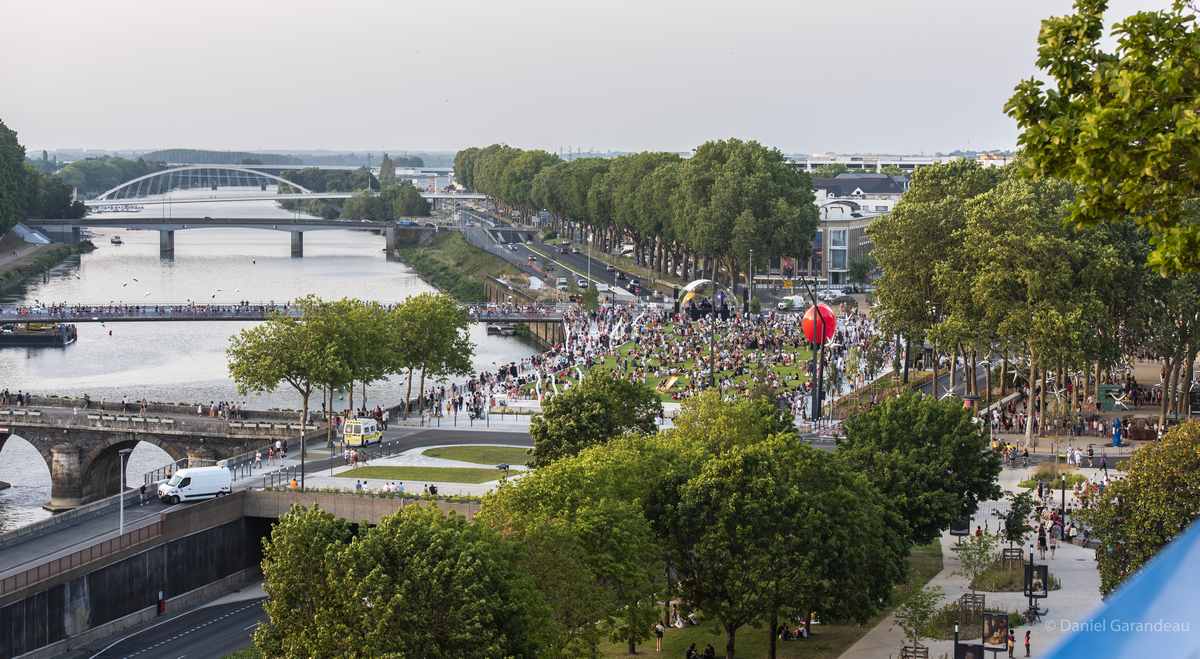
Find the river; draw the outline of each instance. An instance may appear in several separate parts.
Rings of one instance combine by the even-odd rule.
[[[328,299],[349,297],[392,303],[432,289],[405,265],[384,260],[384,238],[365,231],[309,231],[304,236],[304,258],[291,258],[288,233],[262,230],[201,229],[176,231],[174,260],[159,259],[157,231],[95,230],[96,251],[74,258],[51,271],[48,278],[0,299],[6,301],[58,303],[163,302],[233,303],[239,301],[287,301],[311,293]],[[89,394],[93,399],[118,400],[122,397],[176,402],[245,401],[248,408],[299,408],[299,398],[287,388],[262,396],[240,396],[228,376],[224,351],[231,336],[252,323],[226,322],[79,323],[77,343],[62,349],[0,348],[0,389],[62,394]],[[0,493],[0,532],[47,516],[40,506],[49,500],[49,471],[44,461],[28,443],[10,440],[0,452],[0,479],[13,485]],[[231,202],[218,204],[191,203],[159,208],[148,206],[138,217],[297,217],[269,202]],[[534,354],[536,348],[521,339],[487,336],[483,325],[474,325],[470,331],[475,344],[475,369],[486,369]],[[137,483],[145,471],[170,461],[164,450],[141,443],[131,455],[128,478]],[[367,387],[368,403],[396,403],[403,399],[404,380],[396,378]],[[112,235],[121,235],[123,245],[111,245]]]

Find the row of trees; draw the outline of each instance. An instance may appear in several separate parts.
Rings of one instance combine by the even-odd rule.
[[[355,196],[343,202],[336,200],[291,200],[282,202],[285,208],[300,210],[327,218],[390,220],[406,217],[425,217],[430,215],[431,205],[410,182],[397,180],[395,173],[396,164],[385,154],[378,179],[366,167],[355,170],[327,170],[312,168],[284,171],[282,177],[314,192],[356,192]]]
[[[99,194],[135,178],[165,169],[165,165],[159,162],[142,159],[133,160],[119,157],[106,156],[97,158],[88,158],[68,163],[58,174],[67,186],[77,189],[82,196],[90,196]]]
[[[407,217],[426,217],[430,215],[431,205],[409,180],[384,186],[378,194],[359,192],[345,202],[341,210],[341,217],[345,219],[369,219],[379,221],[394,220]]]
[[[300,317],[279,316],[243,331],[231,338],[227,351],[230,375],[242,393],[265,393],[287,385],[300,396],[302,420],[308,420],[311,397],[319,391],[325,398],[323,408],[332,411],[334,392],[349,389],[350,407],[354,409],[354,386],[362,384],[365,405],[366,385],[395,374],[407,377],[405,402],[411,400],[414,375],[423,396],[426,377],[440,378],[471,373],[473,346],[468,333],[470,322],[463,308],[447,295],[426,293],[409,298],[390,309],[374,302],[349,299],[328,302],[311,296],[295,301]]]
[[[625,643],[631,651],[650,636],[654,621],[668,617],[670,599],[679,598],[725,631],[727,657],[735,656],[737,633],[748,625],[762,626],[773,642],[780,621],[803,620],[815,610],[823,621],[865,621],[889,604],[893,586],[905,578],[908,549],[933,538],[954,519],[972,513],[979,500],[997,497],[998,459],[988,450],[986,437],[958,404],[913,395],[878,406],[847,427],[846,445],[833,455],[805,446],[768,396],[726,401],[711,392],[688,401],[672,429],[652,433],[654,414],[643,402],[654,395],[642,385],[614,387],[609,379],[593,375],[558,397],[534,426],[536,470],[488,495],[473,524],[410,507],[354,541],[345,524],[313,510],[293,513],[272,536],[264,561],[270,621],[255,638],[270,656],[325,654],[432,656],[597,656],[602,640]],[[480,642],[468,644],[436,620],[451,620]],[[555,432],[562,419],[575,417],[572,433]]]
[[[557,232],[591,240],[596,249],[610,251],[627,241],[633,244],[636,262],[657,272],[686,278],[724,272],[732,283],[746,269],[752,252],[756,268],[764,266],[773,256],[808,257],[816,227],[817,211],[809,178],[787,163],[782,153],[753,141],[732,139],[706,142],[687,160],[673,153],[646,152],[611,158],[583,158],[565,162],[544,151],[523,150],[501,145],[466,149],[455,155],[455,181],[492,197],[497,203],[528,218],[546,209]]]
[[[1028,400],[1030,416],[1026,432],[1032,437],[1032,411],[1039,408],[1044,422],[1048,395],[1063,399],[1062,411],[1080,411],[1086,392],[1099,396],[1096,388],[1106,372],[1122,369],[1134,356],[1163,362],[1163,415],[1184,411],[1192,365],[1200,348],[1200,275],[1188,274],[1165,278],[1145,267],[1151,248],[1150,236],[1131,222],[1078,226],[1067,221],[1078,188],[1061,180],[1024,176],[1019,165],[1002,169],[986,168],[968,160],[923,167],[914,174],[910,189],[891,214],[880,219],[869,230],[874,256],[884,271],[877,283],[878,315],[889,330],[908,337],[910,345],[931,342],[935,352],[965,358],[967,387],[975,394],[977,367],[1003,358],[1001,380],[1007,387],[1009,366],[1015,362],[1022,378],[1041,385],[1041,396]],[[1067,381],[1075,382],[1070,400],[1065,399]]]
[[[71,188],[60,176],[47,174],[26,161],[25,150],[18,140],[17,133],[0,121],[0,236],[17,223],[29,217],[46,218],[80,218],[87,212],[83,204],[72,201]]]

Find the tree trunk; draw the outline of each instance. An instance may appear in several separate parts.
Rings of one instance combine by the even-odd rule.
[[[1026,446],[1031,446],[1033,438],[1033,419],[1035,411],[1036,396],[1033,388],[1036,377],[1037,366],[1035,357],[1031,351],[1030,356],[1028,379],[1027,415],[1025,433]]]
[[[300,445],[301,466],[300,473],[300,491],[304,491],[305,476],[304,469],[306,452],[305,441],[306,427],[308,416],[309,403],[311,392],[311,388],[309,390],[302,392],[302,411],[300,421],[299,439]]]
[[[362,404],[365,409],[368,405],[367,398],[367,383],[364,379],[361,386],[362,394]]]
[[[425,396],[424,386],[426,370],[422,367],[420,377],[420,383],[419,398],[420,408],[423,412],[427,404]]]
[[[1101,370],[1102,368],[1100,360],[1096,360],[1095,373],[1093,394],[1098,410],[1101,402],[1100,397]]]
[[[405,418],[407,419],[410,410],[412,375],[412,368],[409,367],[407,375],[407,387],[404,402],[404,410]]]
[[[1040,387],[1038,397],[1039,402],[1038,406],[1039,436],[1045,434],[1046,420],[1046,407],[1045,403],[1046,393],[1046,380],[1047,372],[1045,367],[1039,368],[1040,380]]]
[[[724,626],[727,636],[726,649],[726,659],[735,659],[735,640],[737,627],[726,623]]]
[[[902,382],[907,385],[909,382],[909,369],[911,362],[911,349],[912,341],[910,336],[905,336],[904,353],[903,359],[904,358]]]
[[[938,400],[938,385],[939,365],[938,354],[937,356],[936,345],[931,350],[933,375],[932,384],[932,394],[934,399]]]
[[[1000,376],[1001,381],[1000,394],[1001,399],[1007,396],[1008,365],[1007,355],[1006,353],[1002,355],[1002,360]]]
[[[769,638],[769,650],[768,655],[769,659],[776,659],[777,653],[777,647],[778,613],[776,610],[772,610],[770,621]]]

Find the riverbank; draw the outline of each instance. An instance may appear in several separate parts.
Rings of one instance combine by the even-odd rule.
[[[22,241],[13,233],[0,238],[0,294],[14,289],[40,275],[72,256],[93,251],[95,247],[89,240],[73,245],[60,244],[40,245],[31,245]]]
[[[396,256],[431,285],[464,303],[476,303],[487,299],[483,281],[484,277],[500,278],[516,283],[527,284],[527,277],[511,264],[468,243],[460,232],[454,231],[437,232],[429,246],[407,245],[396,248]]]

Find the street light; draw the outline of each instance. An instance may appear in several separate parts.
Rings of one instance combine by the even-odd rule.
[[[1060,521],[1064,529],[1066,524],[1065,517],[1065,499],[1066,473],[1060,474],[1061,492]]]
[[[123,535],[124,531],[124,512],[125,474],[128,457],[133,449],[129,448],[119,449],[119,461],[120,465],[119,472],[120,487],[118,496],[119,498],[119,535]]]

